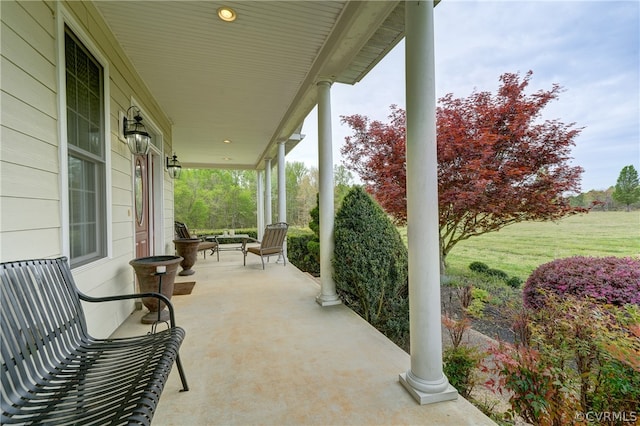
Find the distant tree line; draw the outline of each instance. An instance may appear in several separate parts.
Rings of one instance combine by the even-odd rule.
[[[192,229],[236,229],[257,227],[257,174],[253,170],[185,169],[180,178],[174,181],[174,206],[176,220],[184,222]],[[294,226],[307,227],[311,218],[309,212],[316,206],[316,195],[318,191],[318,170],[313,167],[307,167],[303,162],[287,162],[285,169],[286,199],[287,207],[287,222]],[[342,166],[336,166],[334,170],[335,197],[337,206],[353,184],[353,175]],[[272,172],[271,187],[273,221],[278,221],[278,207],[277,174]]]
[[[577,195],[569,197],[570,202],[572,206],[589,208],[593,211],[608,211],[623,210],[626,206],[623,205],[614,201],[612,195],[614,191],[614,187],[612,186],[605,190],[590,190],[587,192],[581,193]]]
[[[195,169],[184,169],[180,179],[174,182],[174,203],[176,220],[183,221],[192,229],[236,229],[256,227],[257,221],[256,180],[256,172],[251,170]],[[301,162],[287,162],[285,172],[287,199],[287,220],[291,226],[308,227],[311,219],[310,212],[317,205],[318,182],[318,170]],[[569,197],[570,206],[581,208],[589,208],[594,211],[610,211],[640,208],[640,186],[638,182],[638,174],[633,166],[626,166],[621,172],[616,185],[604,190],[592,190]],[[336,212],[345,195],[355,185],[352,173],[344,165],[336,165],[334,169],[335,201]],[[273,172],[271,185],[272,203],[272,217],[274,221],[278,220],[277,176]]]
[[[615,186],[612,186],[605,190],[592,190],[570,197],[570,202],[572,206],[589,208],[595,211],[603,211],[630,210],[640,208],[640,183],[637,172],[633,165],[629,165],[624,167],[621,171]]]

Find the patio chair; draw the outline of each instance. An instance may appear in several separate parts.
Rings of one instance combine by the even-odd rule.
[[[202,251],[206,260],[206,251],[211,250],[210,254],[214,255],[214,251],[217,255],[217,260],[219,261],[218,243],[214,241],[207,241],[200,238],[201,241],[198,247],[198,252]],[[177,221],[174,222],[175,232],[177,238],[184,239],[189,239],[196,238],[191,236],[187,227],[184,223]]]
[[[286,266],[286,257],[284,254],[284,243],[288,228],[288,224],[283,222],[272,224],[266,226],[262,241],[259,241],[253,238],[245,239],[242,245],[242,251],[244,255],[244,264],[246,267],[246,258],[248,253],[252,253],[261,257],[262,265],[263,269],[265,269],[265,264],[264,259],[266,256],[268,262],[270,256],[275,255],[282,255],[284,266]],[[247,244],[252,242],[260,243],[260,246],[254,246],[248,247]]]

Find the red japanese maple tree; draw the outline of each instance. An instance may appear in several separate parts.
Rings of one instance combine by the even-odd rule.
[[[570,206],[565,194],[579,191],[582,168],[569,165],[571,148],[582,129],[556,120],[540,120],[541,112],[548,103],[557,99],[562,90],[560,86],[554,84],[550,90],[541,90],[528,96],[525,91],[533,74],[530,70],[522,79],[519,74],[505,73],[500,78],[501,85],[494,96],[489,92],[475,92],[466,98],[455,98],[451,93],[440,99],[437,111],[438,179],[441,254],[444,262],[446,256],[459,241],[499,229],[516,222],[556,220],[568,215],[587,210]],[[345,158],[345,166],[358,174],[366,188],[400,225],[406,221],[406,188],[405,111],[392,104],[388,123],[373,121],[362,115],[341,116],[342,122],[351,126],[354,135],[347,137],[341,152]]]

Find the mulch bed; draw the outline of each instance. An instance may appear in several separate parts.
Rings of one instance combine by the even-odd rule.
[[[511,328],[512,322],[510,318],[510,313],[505,309],[495,305],[487,304],[484,310],[484,314],[482,318],[471,318],[471,328],[495,340],[500,340],[513,343],[514,339],[514,334]],[[458,318],[462,318],[463,314],[462,307],[453,287],[447,286],[441,286],[441,297],[443,309],[443,314],[448,312],[453,314]]]

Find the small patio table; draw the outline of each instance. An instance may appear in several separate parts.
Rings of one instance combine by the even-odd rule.
[[[227,240],[240,240],[245,241],[251,237],[247,234],[233,234],[235,235],[227,234],[223,234],[219,235],[208,236],[204,238],[208,241],[214,241],[218,243],[218,251],[242,251],[242,242],[238,247],[232,242],[227,242],[222,245],[222,241]]]

